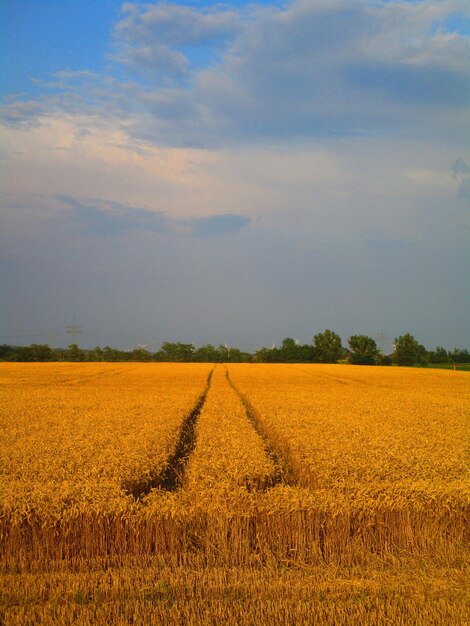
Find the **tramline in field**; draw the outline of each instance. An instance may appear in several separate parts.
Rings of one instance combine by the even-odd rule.
[[[320,365],[101,364],[2,365],[3,408],[2,433],[0,444],[2,505],[0,523],[3,569],[11,587],[12,572],[49,571],[91,561],[104,565],[114,558],[135,568],[135,558],[144,559],[149,568],[158,563],[172,580],[180,568],[241,568],[247,572],[284,567],[309,567],[318,579],[322,567],[346,568],[359,567],[365,572],[387,562],[398,577],[403,558],[410,572],[424,560],[449,576],[449,583],[430,599],[428,583],[405,611],[424,611],[423,598],[434,604],[435,624],[445,616],[457,625],[464,609],[455,579],[466,557],[469,492],[467,474],[469,378],[466,373],[395,368],[369,368]],[[363,610],[342,598],[345,622]],[[162,603],[159,620],[178,619]],[[378,611],[384,602],[369,590],[369,599]],[[21,577],[20,573],[14,602],[21,606]],[[9,620],[17,624],[21,612],[10,609]],[[66,623],[70,616],[55,613],[56,623]],[[308,602],[318,607],[319,599],[310,596]],[[331,589],[337,583],[337,574],[331,574]],[[140,606],[141,599],[134,598],[132,606]]]

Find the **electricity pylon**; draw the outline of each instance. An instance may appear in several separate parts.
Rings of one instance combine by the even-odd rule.
[[[379,343],[379,349],[382,355],[384,355],[385,349],[385,343],[388,339],[388,335],[385,333],[383,329],[381,329],[381,331],[377,334],[376,338]]]
[[[78,334],[82,333],[82,331],[81,326],[77,325],[75,322],[75,317],[72,324],[72,325],[68,326],[66,332],[71,335],[72,343],[78,346]]]

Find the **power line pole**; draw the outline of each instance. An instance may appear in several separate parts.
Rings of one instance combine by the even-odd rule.
[[[67,331],[66,332],[71,335],[72,343],[78,346],[78,334],[82,333],[81,326],[80,326],[75,323],[75,319],[74,317],[73,324],[67,327]]]
[[[379,349],[382,355],[384,355],[385,349],[385,341],[387,341],[389,337],[388,336],[384,331],[382,328],[381,331],[377,334],[376,338],[379,343]]]

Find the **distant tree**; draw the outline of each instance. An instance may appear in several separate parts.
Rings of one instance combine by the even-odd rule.
[[[279,350],[279,357],[282,362],[298,362],[302,360],[300,347],[293,338],[288,337],[283,340],[281,346]]]
[[[429,361],[432,363],[446,363],[450,362],[449,353],[443,347],[437,346],[435,350],[429,353]]]
[[[205,344],[197,349],[194,354],[194,360],[200,362],[210,362],[214,363],[222,361],[222,355],[220,351],[211,344]]]
[[[33,344],[30,346],[32,361],[42,362],[49,361],[53,360],[53,352],[51,348],[45,344]]]
[[[117,350],[117,349],[109,347],[110,346],[105,346],[102,351],[102,360],[108,362],[118,362],[123,360],[121,351]]]
[[[70,344],[68,347],[68,360],[75,362],[80,361],[84,361],[84,356],[85,358],[84,352],[79,348],[77,344]]]
[[[33,344],[29,346],[3,346],[3,355],[2,360],[6,360],[16,362],[44,362],[56,360],[56,356],[53,350],[47,344]]]
[[[230,360],[230,356],[232,348],[227,344],[219,344],[217,351],[219,355],[220,362],[229,362]]]
[[[421,344],[419,344],[418,349],[418,358],[417,363],[423,366],[429,366],[430,354],[425,347]]]
[[[394,351],[392,357],[395,363],[402,366],[411,365],[418,363],[422,356],[422,347],[410,333],[405,334],[405,335],[397,337],[394,341]]]
[[[302,357],[301,362],[304,363],[312,363],[317,362],[315,349],[313,345],[304,344],[300,346],[300,348]]]
[[[313,339],[313,343],[316,359],[321,363],[335,363],[343,356],[344,352],[342,345],[340,336],[334,332],[328,329],[327,329],[322,333],[316,334]]]
[[[193,360],[195,350],[193,344],[186,344],[179,342],[174,343],[172,342],[163,342],[160,351],[162,358],[162,360],[172,362],[189,362]]]
[[[314,349],[312,346],[300,344],[298,340],[288,337],[283,340],[280,348],[278,349],[274,348],[275,352],[273,353],[273,357],[275,356],[276,360],[280,362],[291,363],[302,363],[315,361],[315,354]]]
[[[4,344],[0,346],[0,360],[6,361],[7,360],[11,360],[11,356],[13,355],[14,351],[14,347],[10,345]]]
[[[230,347],[228,358],[228,361],[234,363],[247,362],[251,362],[251,354],[244,352],[239,349],[234,347]]]
[[[349,360],[351,364],[364,365],[372,365],[376,363],[379,352],[375,340],[365,335],[355,335],[350,337],[348,341],[350,348]]]
[[[296,340],[290,337],[286,337],[288,338],[283,339],[281,343],[281,349],[288,351],[290,350],[294,352],[297,346]]]
[[[95,361],[103,361],[103,350],[98,346],[96,346],[92,352],[92,359]]]
[[[376,360],[377,365],[386,366],[390,366],[393,364],[393,360],[391,356],[387,355],[382,355],[384,354],[379,353]]]
[[[281,362],[280,350],[276,347],[270,348],[272,349],[266,348],[262,348],[256,351],[253,359],[255,362],[270,363],[274,363]]]
[[[146,362],[151,360],[151,356],[152,356],[150,352],[144,348],[139,347],[134,349],[126,355],[126,360]]]
[[[55,355],[52,349],[48,345],[42,344],[33,344],[29,346],[17,346],[11,347],[11,349],[6,360],[18,362],[45,362],[55,360]]]
[[[68,350],[65,348],[61,347],[57,347],[53,349],[54,355],[54,360],[56,360],[62,362],[68,361]]]
[[[457,363],[470,363],[470,354],[468,350],[466,349],[459,349],[455,348],[452,352],[449,353],[450,358],[452,362]]]
[[[224,344],[220,344],[217,350],[220,356],[220,362],[249,362],[253,359],[249,353],[243,352],[239,349],[235,347]]]
[[[8,356],[8,361],[19,362],[31,362],[31,352],[29,347],[19,346],[12,346],[12,349]]]

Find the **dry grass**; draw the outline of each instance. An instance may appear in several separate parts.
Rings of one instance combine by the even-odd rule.
[[[362,626],[366,625],[421,626],[463,626],[468,624],[464,578],[460,569],[438,568],[428,563],[405,563],[399,568],[392,566],[358,568],[314,567],[306,569],[175,567],[171,568],[149,559],[128,559],[118,565],[101,560],[78,567],[47,573],[11,574],[4,576],[2,598],[5,621],[9,626],[34,626],[38,624],[54,626],[94,626],[98,624],[181,625],[195,626],[206,625],[252,626],[256,624]]]

